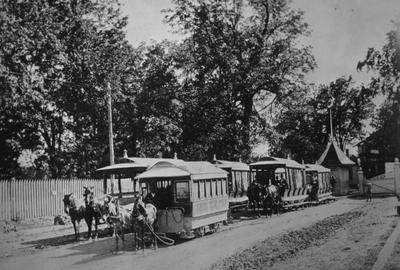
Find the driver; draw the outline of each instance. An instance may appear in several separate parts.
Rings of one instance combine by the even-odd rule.
[[[155,206],[156,200],[156,189],[154,184],[151,184],[149,188],[150,192],[148,193],[147,194],[145,198],[144,199],[144,203],[147,204],[151,204]]]

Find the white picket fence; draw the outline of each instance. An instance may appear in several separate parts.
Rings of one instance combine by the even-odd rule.
[[[65,194],[73,193],[82,198],[84,184],[85,186],[94,186],[94,190],[95,194],[103,194],[103,180],[99,179],[27,179],[5,180],[0,180],[0,220],[20,220],[52,216],[64,213],[63,200]]]

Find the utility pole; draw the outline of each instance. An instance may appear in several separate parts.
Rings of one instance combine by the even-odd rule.
[[[329,111],[330,115],[330,141],[333,142],[334,136],[333,131],[332,116],[332,110],[330,107]]]
[[[113,137],[112,117],[112,102],[111,89],[110,82],[107,83],[108,93],[108,111],[109,131],[109,139],[110,159],[110,165],[114,165],[114,156]],[[114,194],[114,175],[110,175],[111,187],[111,194]]]

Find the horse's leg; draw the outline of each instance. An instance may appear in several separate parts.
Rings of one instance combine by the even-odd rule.
[[[123,248],[124,250],[125,248],[125,244],[124,231],[124,227],[122,222],[121,227],[121,237]]]
[[[133,244],[135,251],[138,249],[137,235],[137,231],[132,225],[133,237]]]
[[[134,234],[135,238],[135,251],[139,249],[139,243],[137,237],[138,239],[138,234],[136,230]]]
[[[118,251],[118,244],[119,240],[118,239],[117,224],[115,222],[113,225],[113,234],[115,235],[116,247],[116,251]]]
[[[80,234],[80,221],[78,218],[76,226],[77,235],[77,239],[79,242]]]
[[[95,216],[95,230],[94,239],[97,240],[98,238],[98,231],[99,217],[97,216]]]
[[[145,226],[144,222],[145,222],[143,219],[142,224],[142,250],[144,254],[145,246],[145,241],[144,237],[145,233],[145,227],[143,226]]]
[[[134,228],[132,224],[131,226],[131,230],[133,235],[133,249],[136,250],[136,233]]]
[[[92,218],[85,218],[85,220],[87,224],[88,230],[88,234],[87,238],[89,239],[91,238],[92,226]]]
[[[154,239],[154,243],[155,249],[156,251],[158,247],[157,244],[157,238],[155,234],[154,227],[154,222],[153,225],[150,226],[153,228],[154,236],[153,234]]]
[[[79,239],[79,231],[77,229],[76,220],[74,219],[72,219],[72,223],[74,228],[75,238],[77,242]]]

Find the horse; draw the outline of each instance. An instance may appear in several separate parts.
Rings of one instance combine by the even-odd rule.
[[[87,208],[83,199],[78,199],[72,194],[74,193],[69,193],[71,194],[64,195],[63,201],[64,205],[64,212],[71,217],[71,221],[73,225],[76,241],[80,240],[79,239],[79,234],[80,222],[83,218],[85,220],[88,227],[88,239],[90,239],[92,226],[91,225],[93,218]]]
[[[153,238],[152,241],[153,241],[152,246],[157,250],[157,239],[156,235],[154,231],[154,227],[153,225],[156,219],[157,210],[155,206],[149,203],[144,205],[141,195],[135,198],[132,211],[132,228],[134,235],[134,243],[135,251],[138,247],[137,238],[139,232],[141,232],[141,237],[143,253],[145,248],[144,235],[146,229],[150,232]]]
[[[83,196],[84,196],[85,205],[88,213],[88,215],[92,217],[92,221],[94,218],[95,229],[95,233],[94,238],[97,239],[98,235],[98,226],[100,223],[100,219],[102,219],[104,223],[105,222],[104,215],[106,204],[112,200],[112,196],[108,194],[102,195],[98,197],[94,198],[94,187],[89,187],[83,186],[84,190]]]
[[[107,223],[111,224],[113,230],[113,234],[116,240],[116,250],[118,251],[119,245],[118,247],[119,238],[121,238],[123,246],[123,249],[125,249],[125,243],[124,230],[132,228],[132,214],[133,204],[129,204],[124,206],[119,206],[119,202],[114,203],[114,201],[110,201],[106,204],[105,211],[105,215]]]
[[[261,184],[256,182],[252,182],[249,186],[247,190],[248,202],[248,208],[251,207],[253,208],[253,211],[255,211],[261,207],[263,207],[263,202],[265,198],[266,194],[266,190],[265,189]],[[258,216],[260,216],[260,211],[258,211]]]
[[[273,200],[273,210],[275,214],[279,215],[280,213],[280,209],[282,201],[281,193],[281,187],[279,186],[271,185],[267,187],[267,189],[268,193],[272,195],[271,196]]]
[[[266,211],[268,218],[268,216],[272,217],[272,214],[280,214],[280,205],[281,205],[280,201],[281,201],[279,189],[276,185],[270,185],[264,189],[267,191],[263,202],[263,207]]]

